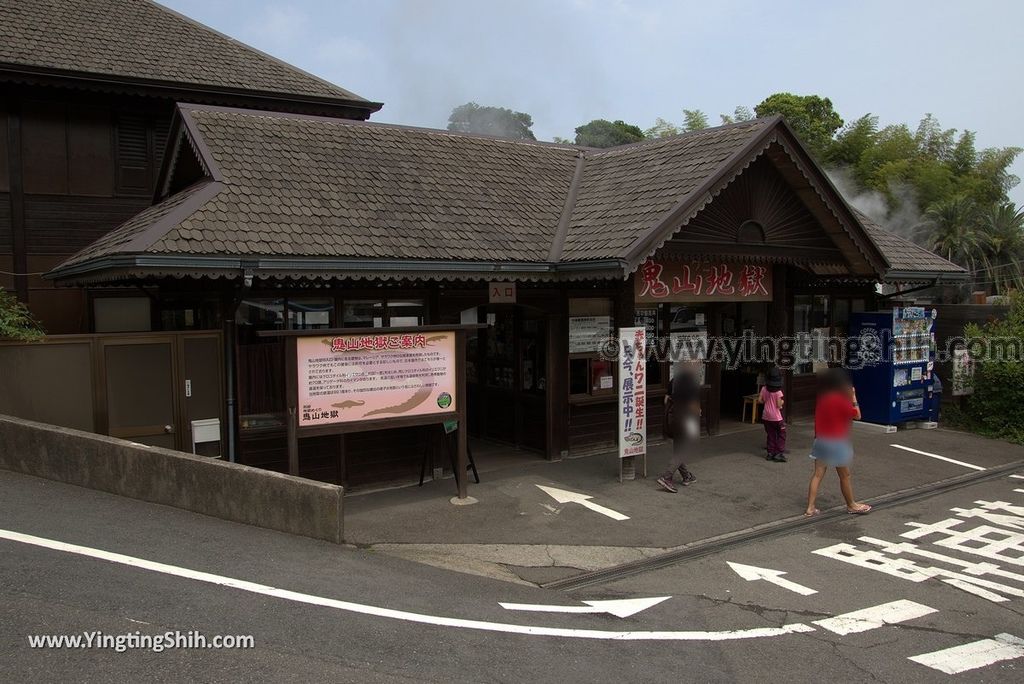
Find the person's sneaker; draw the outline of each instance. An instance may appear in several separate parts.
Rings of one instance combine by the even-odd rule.
[[[765,460],[769,461],[773,461],[775,455],[771,453],[766,453],[765,458]]]
[[[774,461],[777,462],[783,463],[789,461],[784,453],[778,453],[774,455]]]
[[[672,481],[664,477],[660,477],[657,482],[662,488],[672,493],[676,493],[677,489]]]
[[[687,470],[682,473],[682,486],[688,486],[696,482],[696,478],[691,472]]]

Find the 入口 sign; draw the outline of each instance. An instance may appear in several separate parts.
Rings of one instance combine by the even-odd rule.
[[[433,414],[448,414],[457,411],[455,333],[450,331],[432,332],[337,336],[329,338],[317,337],[301,337],[296,340],[298,379],[298,423],[300,427]]]
[[[718,301],[772,301],[772,271],[769,266],[723,262],[662,262],[648,259],[640,267],[635,278],[635,301],[639,303]]]
[[[618,375],[619,389],[618,411],[619,417],[619,458],[646,455],[646,332],[643,326],[619,329],[619,371]]]
[[[495,304],[502,303],[516,303],[516,282],[492,282],[488,284],[489,298],[489,303]]]

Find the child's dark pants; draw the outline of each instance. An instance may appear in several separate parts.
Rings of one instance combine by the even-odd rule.
[[[768,455],[777,454],[781,454],[785,452],[786,444],[786,435],[784,421],[770,421],[763,421],[766,433],[767,451]]]

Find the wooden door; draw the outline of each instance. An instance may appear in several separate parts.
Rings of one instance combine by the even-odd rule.
[[[177,368],[175,339],[171,336],[145,336],[141,337],[110,338],[101,340],[101,357],[105,390],[105,404],[107,416],[107,433],[112,436],[148,445],[181,450],[179,430],[177,424],[177,399],[175,389],[175,380]]]

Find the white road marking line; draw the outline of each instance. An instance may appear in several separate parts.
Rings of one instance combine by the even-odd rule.
[[[932,453],[896,444],[892,444],[889,446],[896,448],[926,456],[978,471],[984,471],[986,468]]]
[[[428,615],[349,602],[286,590],[256,583],[180,567],[6,530],[0,530],[0,538],[7,540],[98,559],[133,567],[291,601],[368,615],[431,625],[535,636],[547,636],[604,640],[703,641],[719,641],[771,637],[815,631],[813,627],[798,622],[775,627],[717,631],[622,631],[560,628],[520,625]]]
[[[866,631],[919,618],[937,612],[937,610],[909,600],[900,600],[864,609],[813,622],[813,624],[840,635],[844,635]]]
[[[671,596],[664,596],[660,597],[611,600],[590,600],[582,601],[586,606],[568,606],[540,604],[498,603],[503,609],[521,611],[570,613],[582,614],[607,613],[622,618],[631,616],[671,598]]]
[[[1024,489],[1015,489],[1012,491],[1019,493],[1024,493]]]
[[[749,581],[763,580],[802,595],[806,596],[816,594],[817,590],[812,589],[803,585],[782,578],[786,573],[781,571],[736,563],[727,561],[728,566],[732,569],[742,578]]]
[[[937,651],[909,657],[910,660],[948,674],[956,674],[990,665],[1002,661],[1024,657],[1024,640],[1007,633],[997,634],[993,639],[987,639]]]
[[[1024,480],[1024,475],[1014,474],[1012,474],[1008,477],[1015,479],[1020,479]]]
[[[593,497],[590,495],[539,485],[535,485],[560,503],[578,503],[584,507],[618,521],[629,520],[629,516],[620,513],[611,509],[601,506],[590,501]]]

